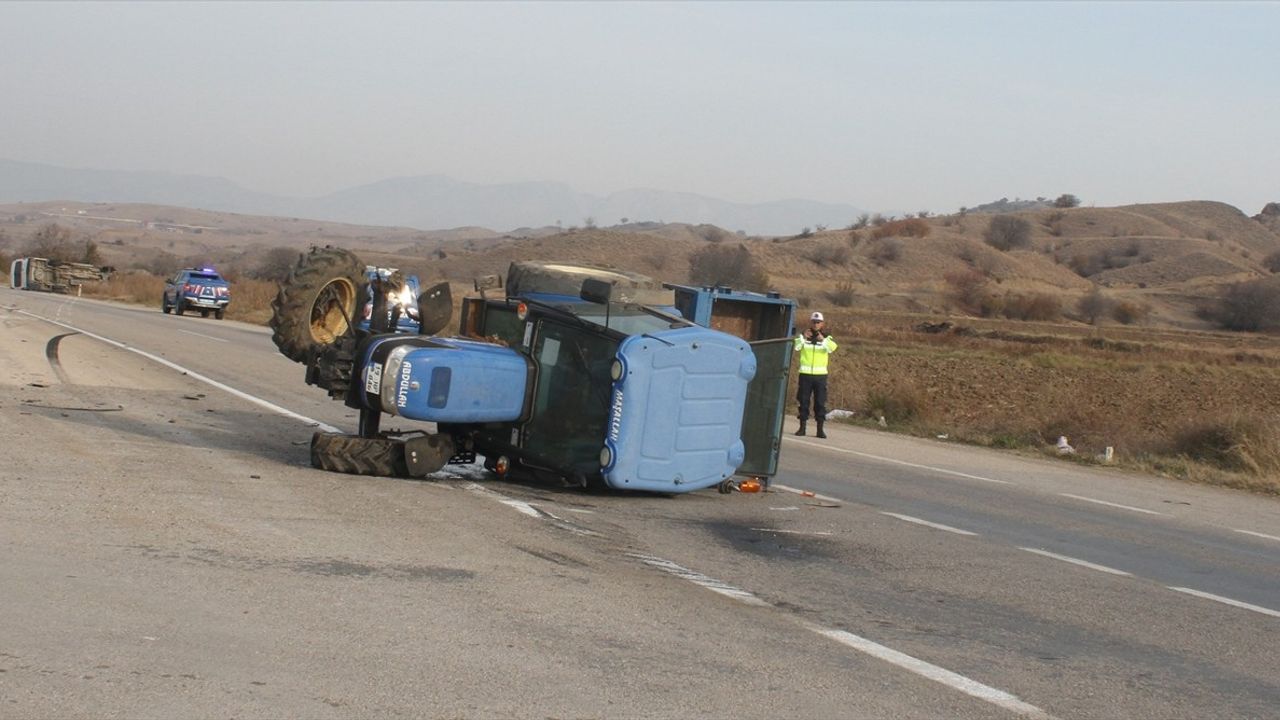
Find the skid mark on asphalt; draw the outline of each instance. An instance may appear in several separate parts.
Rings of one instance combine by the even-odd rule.
[[[66,384],[70,384],[69,378],[61,364],[59,357],[59,347],[61,342],[64,338],[79,334],[78,332],[70,332],[52,337],[46,345],[45,350],[46,357],[52,369],[60,382]]]
[[[45,317],[23,310],[17,310],[18,313],[70,330],[123,350],[134,353],[164,366],[175,370],[193,379],[204,383],[237,397],[269,410],[277,414],[297,420],[326,432],[340,433],[338,428],[300,414],[215,380],[161,357],[118,341],[93,333],[57,320]]]

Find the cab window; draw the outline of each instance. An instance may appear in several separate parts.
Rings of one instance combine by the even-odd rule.
[[[617,341],[582,328],[544,319],[539,324],[532,350],[532,358],[538,370],[531,418],[525,429],[525,446],[537,449],[537,454],[558,465],[578,468],[587,473],[599,470],[598,458],[606,435],[611,384],[609,370],[617,350]]]

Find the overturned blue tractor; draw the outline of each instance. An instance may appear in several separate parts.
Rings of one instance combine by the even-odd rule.
[[[482,462],[500,475],[641,491],[680,493],[731,483],[737,474],[768,478],[776,472],[796,303],[775,294],[657,284],[645,277],[606,268],[522,262],[510,265],[502,298],[488,293],[504,285],[498,277],[476,282],[477,296],[462,300],[459,332],[449,337],[439,335],[452,318],[454,304],[447,282],[418,292],[417,279],[365,265],[347,250],[323,247],[301,258],[274,302],[273,338],[283,354],[306,365],[306,379],[361,413],[355,434],[315,433],[312,445],[312,464],[322,469],[362,474],[421,477],[452,463]],[[388,416],[436,427],[383,431]]]

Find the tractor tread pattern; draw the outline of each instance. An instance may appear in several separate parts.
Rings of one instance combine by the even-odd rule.
[[[311,462],[314,467],[328,471],[359,475],[402,477],[408,474],[404,456],[404,443],[383,437],[367,438],[347,434],[318,432],[313,435],[311,446]]]
[[[307,363],[313,353],[321,348],[311,336],[311,311],[317,297],[322,288],[335,278],[348,277],[358,288],[364,280],[364,266],[356,255],[344,248],[312,248],[308,254],[300,256],[299,261],[282,284],[272,305],[272,317],[270,323],[273,341],[282,354],[296,362]],[[349,308],[353,316],[358,308]]]

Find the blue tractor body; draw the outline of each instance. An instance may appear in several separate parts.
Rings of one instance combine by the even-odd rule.
[[[405,432],[380,432],[383,416],[435,424],[435,434],[403,441],[408,474],[425,475],[445,465],[484,456],[486,466],[501,474],[649,492],[686,493],[728,482],[735,474],[770,475],[776,470],[784,398],[775,391],[786,379],[795,302],[777,297],[719,289],[657,288],[628,288],[618,294],[650,292],[650,304],[614,300],[609,283],[575,277],[561,265],[553,270],[583,287],[579,296],[527,286],[502,298],[472,297],[464,299],[458,337],[418,334],[441,326],[439,308],[448,291],[437,289],[436,304],[395,297],[407,284],[383,290],[383,274],[368,276],[374,299],[367,314],[371,321],[310,355],[307,379],[362,412],[359,435],[313,439],[313,465],[350,472],[393,472],[401,468],[385,444]],[[405,332],[405,320],[428,319],[413,332]]]

